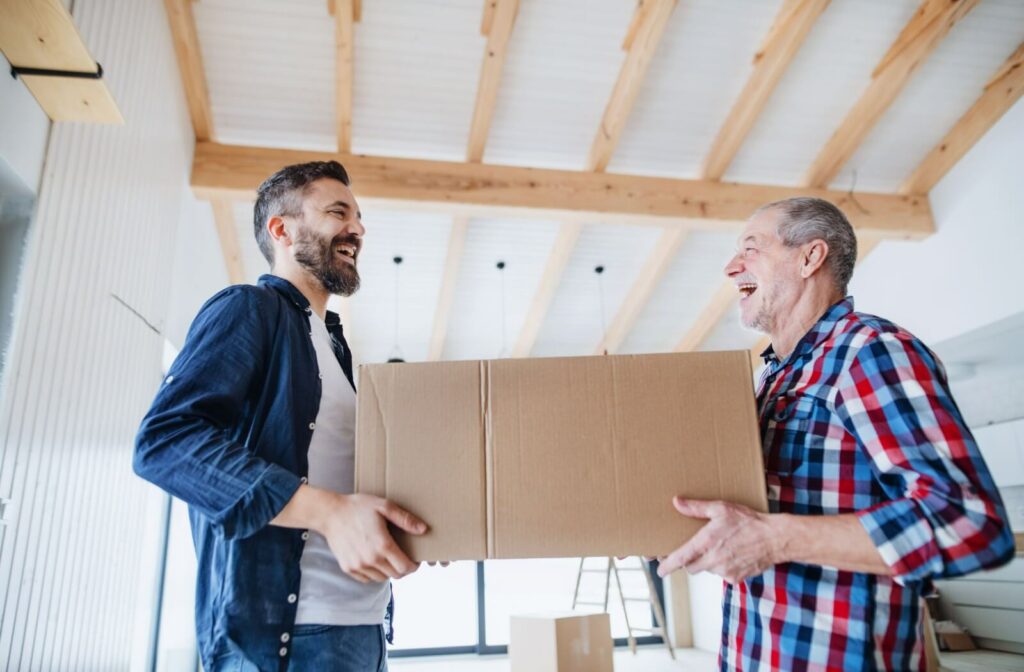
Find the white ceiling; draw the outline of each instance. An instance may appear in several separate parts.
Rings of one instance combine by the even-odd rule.
[[[484,0],[376,0],[363,3],[363,17],[355,27],[353,152],[464,161],[486,38],[479,33]],[[327,150],[335,149],[334,30],[326,0],[204,0],[193,4],[213,108],[218,142]],[[621,44],[635,6],[634,0],[522,0],[509,47],[484,158],[485,162],[582,170],[624,56]],[[698,178],[704,156],[750,72],[752,60],[783,0],[679,0],[608,168],[611,172]],[[736,181],[796,185],[867,84],[872,71],[918,6],[917,0],[831,0],[725,176]],[[1024,1],[984,0],[943,42],[834,181],[834,187],[849,188],[856,170],[857,189],[892,192],[981,92],[981,88],[1024,37]],[[394,348],[395,306],[393,255],[403,255],[398,300],[398,345],[407,360],[426,358],[452,222],[446,214],[363,210],[368,233],[361,265],[363,288],[350,303],[348,331],[361,361],[384,361]],[[558,221],[471,219],[443,351],[445,359],[495,357],[514,348],[561,225]],[[658,240],[659,229],[589,225],[583,231],[540,328],[532,355],[591,354],[601,340],[602,312],[594,265],[604,265],[604,323],[610,323]],[[623,352],[665,351],[678,343],[724,279],[721,270],[733,246],[733,234],[691,232],[619,350]],[[749,348],[759,337],[741,329],[730,310],[701,348]],[[236,212],[248,276],[253,281],[266,266],[252,242],[251,204],[240,204]],[[505,260],[503,306],[498,260]]]

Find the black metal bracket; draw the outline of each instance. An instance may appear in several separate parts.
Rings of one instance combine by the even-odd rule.
[[[20,76],[38,76],[70,78],[91,79],[102,79],[103,73],[102,65],[96,63],[97,68],[96,72],[71,71],[35,68],[26,67],[11,65],[11,76],[16,79]]]

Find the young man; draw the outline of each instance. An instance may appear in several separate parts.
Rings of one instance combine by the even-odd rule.
[[[387,500],[353,493],[355,396],[351,356],[337,315],[325,310],[329,294],[350,295],[360,286],[357,264],[365,230],[344,167],[333,161],[287,166],[259,186],[254,219],[256,241],[272,269],[256,286],[233,286],[218,293],[203,306],[137,435],[134,465],[136,473],[188,503],[198,562],[196,605],[197,639],[205,671],[315,669],[372,672],[386,669],[385,636],[390,637],[390,581],[417,569],[388,534],[387,522],[416,535],[426,531],[425,523]]]
[[[710,520],[698,534],[665,559],[658,571],[663,575],[682,567],[693,573],[707,570],[725,578],[720,666],[726,670],[924,670],[920,598],[933,578],[956,576],[1006,563],[1015,550],[1002,501],[976,444],[952,398],[941,364],[928,348],[908,332],[884,319],[855,312],[846,290],[856,262],[856,237],[846,217],[833,205],[820,199],[798,198],[767,205],[754,214],[741,235],[739,249],[724,271],[738,285],[742,323],[772,336],[757,394],[771,513],[764,515],[734,504],[675,499],[680,514]]]

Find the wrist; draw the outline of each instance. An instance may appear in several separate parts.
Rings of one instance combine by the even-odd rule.
[[[346,496],[324,489],[303,485],[301,489],[306,490],[308,495],[307,517],[309,522],[308,528],[326,537],[327,531],[338,509],[344,505]]]
[[[769,524],[773,541],[772,560],[774,564],[780,564],[797,560],[795,551],[800,546],[800,529],[798,517],[790,514],[778,513],[776,514],[764,514]]]

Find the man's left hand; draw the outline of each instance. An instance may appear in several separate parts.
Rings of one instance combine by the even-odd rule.
[[[685,499],[677,496],[672,500],[675,507],[683,516],[708,520],[707,524],[692,538],[661,561],[658,572],[663,577],[683,567],[691,574],[708,571],[734,584],[761,573],[773,565],[782,562],[781,555],[783,541],[772,523],[771,515],[757,512],[744,506],[726,502]]]

